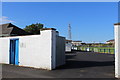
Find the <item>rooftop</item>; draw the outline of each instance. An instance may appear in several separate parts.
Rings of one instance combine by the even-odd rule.
[[[16,26],[11,23],[7,23],[5,24],[1,24],[0,27],[0,36],[15,36],[22,35],[26,35],[31,34],[27,32],[20,28]]]

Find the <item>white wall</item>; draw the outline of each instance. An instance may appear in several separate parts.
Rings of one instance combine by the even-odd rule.
[[[56,66],[56,31],[54,30],[43,30],[40,35],[23,36],[12,37],[8,37],[0,38],[0,48],[1,46],[1,39],[2,41],[2,61],[0,61],[0,63],[4,63],[9,64],[9,49],[10,39],[17,38],[19,38],[19,65],[21,66],[25,66],[39,68],[46,69],[50,70],[55,68]]]
[[[2,46],[0,46],[0,62],[2,62]],[[0,45],[2,45],[2,39],[0,39]]]
[[[114,28],[115,32],[114,30],[115,34],[115,77],[120,78],[120,25],[114,25]]]
[[[52,55],[51,56],[52,58],[51,59],[52,69],[55,69],[56,67],[56,36],[58,36],[58,35],[55,30],[53,30],[51,36],[51,41],[52,39],[51,44],[51,51],[52,49],[51,53]]]
[[[71,42],[67,42],[69,43],[66,43],[65,51],[67,52],[71,52],[72,46]]]
[[[1,62],[2,62],[2,49],[0,45],[0,63]],[[0,79],[2,79],[2,65],[0,64]],[[0,44],[1,46],[2,44],[2,40],[0,40]]]
[[[66,60],[65,59],[65,38],[60,36],[57,36],[56,39],[56,66],[64,65]]]
[[[9,55],[8,52],[9,54],[9,46],[8,45],[10,44],[8,39],[3,38],[1,39],[0,37],[0,41],[2,45],[0,45],[1,47],[2,53],[1,51],[2,58],[1,62],[2,61],[1,63],[9,63],[9,57],[8,59]]]

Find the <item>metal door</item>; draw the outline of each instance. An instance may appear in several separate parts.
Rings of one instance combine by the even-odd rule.
[[[19,61],[18,63],[19,57],[18,58],[19,50],[18,52],[19,49],[19,39],[10,39],[10,64],[13,64],[18,65]]]

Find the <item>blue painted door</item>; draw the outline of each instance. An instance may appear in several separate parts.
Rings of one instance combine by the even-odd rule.
[[[18,56],[19,52],[19,39],[11,39],[10,42],[10,64],[13,64],[18,65],[19,64],[19,60],[18,62],[19,58]]]

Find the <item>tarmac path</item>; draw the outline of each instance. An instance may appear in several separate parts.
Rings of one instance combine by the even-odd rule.
[[[46,70],[34,69],[35,68],[20,67],[12,65],[2,65],[2,74],[3,78],[114,78],[115,74],[114,76],[114,55],[108,54],[99,53],[87,52],[75,52],[71,53],[66,53],[66,64],[62,66],[57,68],[57,69],[50,71]]]

